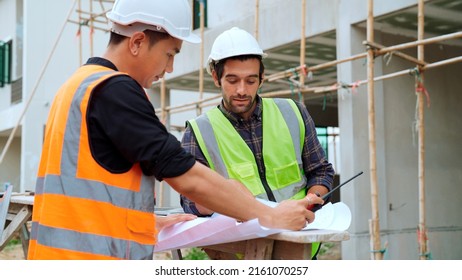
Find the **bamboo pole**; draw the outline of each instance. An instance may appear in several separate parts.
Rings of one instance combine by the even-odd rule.
[[[427,64],[421,67],[422,71],[439,67],[455,63],[459,63],[462,62],[462,56],[457,57],[443,60],[433,63]],[[380,76],[374,77],[374,82],[380,81],[400,76],[407,75],[413,75],[415,71],[415,68],[409,69],[398,71]],[[322,88],[326,89],[323,91],[330,91],[342,88],[337,85],[335,86],[329,86],[312,88],[312,91],[318,93],[323,92]],[[357,87],[367,83],[367,80],[363,80],[352,83],[342,86],[351,87]]]
[[[339,135],[338,133],[334,135],[333,136],[333,155],[334,153],[333,158],[333,160],[334,170],[338,170],[337,167],[337,154],[336,141],[336,137],[340,136]]]
[[[160,181],[159,184],[159,189],[158,194],[159,192],[159,197],[155,196],[156,198],[156,206],[159,207],[163,207],[164,205],[164,198],[163,200],[164,194],[164,181]]]
[[[165,109],[166,107],[166,84],[165,79],[162,78],[161,82],[160,91],[160,98],[161,116],[161,121],[165,126],[167,123],[167,112],[169,112]]]
[[[423,65],[427,64],[427,62],[415,58],[411,56],[398,51],[393,51],[386,54],[392,54],[409,61],[412,62],[413,62],[419,66],[423,66]],[[367,42],[365,43],[371,46],[375,48],[373,49],[379,50],[385,47],[385,46],[375,42]],[[377,56],[377,51],[375,53]]]
[[[367,79],[347,84],[338,84],[314,87],[304,87],[299,90],[303,94],[307,94],[311,93],[315,94],[319,94],[336,91],[342,88],[355,88],[368,83]],[[198,106],[207,107],[216,105],[220,103],[219,101],[205,104],[204,103],[213,101],[222,97],[217,95],[201,100],[189,103],[187,103],[175,106],[167,106],[164,110],[171,113],[176,113],[188,111],[194,109]],[[405,75],[412,75],[415,71],[415,69],[407,69],[384,75],[375,77],[374,78],[374,82],[381,81]],[[458,63],[462,62],[462,56],[453,58],[425,65],[421,69],[427,70],[454,63]],[[291,94],[292,90],[286,89],[288,90],[283,90],[261,93],[260,95],[264,97],[276,97],[284,95]],[[161,108],[156,109],[156,114],[161,114],[162,110]]]
[[[76,12],[81,13],[88,16],[93,17],[93,19],[97,22],[102,22],[100,23],[107,22],[107,20],[100,20],[96,20],[97,17],[102,17],[104,19],[104,18],[108,19],[105,16],[108,11],[104,11],[96,14],[96,13],[86,11],[79,8],[79,9],[76,10]],[[102,6],[100,7],[104,10],[104,7]]]
[[[168,107],[165,109],[171,113],[178,113],[188,111],[194,109],[198,107],[207,107],[214,106],[220,104],[220,101],[212,102],[212,99],[202,100],[204,101],[197,101],[172,107]],[[290,90],[282,90],[278,91],[263,93],[259,94],[263,97],[275,97],[287,94],[291,94],[293,92]],[[314,92],[317,88],[303,88],[299,90],[301,93],[305,93]],[[333,91],[339,89],[336,87],[331,85],[330,90],[325,91]],[[221,95],[213,98],[214,99],[221,98]],[[161,111],[158,109],[156,109],[156,113],[158,113]],[[205,101],[210,102],[205,104],[204,105]],[[319,87],[323,89],[324,87]]]
[[[68,13],[65,21],[62,26],[60,31],[48,56],[44,65],[41,70],[36,82],[31,92],[27,101],[26,102],[22,112],[6,143],[0,156],[0,164],[2,163],[16,132],[27,110],[30,105],[31,101],[34,96],[39,84],[43,77],[46,69],[48,65],[60,39],[62,35],[67,22],[76,4],[77,0],[74,1]]]
[[[427,243],[425,197],[425,136],[424,113],[425,94],[424,91],[424,74],[421,69],[420,76],[415,77],[416,94],[418,99],[418,170],[419,192],[419,227],[418,232],[419,254],[421,260],[426,260],[428,255],[427,248]],[[418,40],[424,40],[424,4],[423,0],[419,0],[418,7]],[[424,45],[419,45],[417,48],[418,60],[424,60]]]
[[[423,45],[435,43],[442,41],[460,38],[462,37],[462,31],[458,31],[460,32],[456,32],[439,36],[434,37],[426,39],[419,39],[415,41],[410,42],[384,48],[376,52],[376,55],[381,55],[388,52],[401,50],[409,48],[418,46],[419,45]]]
[[[161,79],[160,92],[160,97],[161,117],[161,121],[167,128],[167,111],[165,110],[166,106],[166,82],[164,78]],[[159,181],[159,195],[158,199],[156,196],[156,204],[160,207],[164,206],[163,205],[164,189],[164,185],[163,181]]]
[[[201,99],[203,100],[196,101],[175,106],[168,106],[164,109],[167,111],[175,111],[173,110],[178,109],[191,106],[196,107],[197,105],[198,104],[221,98],[221,95],[217,95],[212,97]],[[156,111],[157,113],[157,110]]]
[[[102,12],[99,14],[97,14],[97,17],[101,16],[104,20],[107,24],[108,22],[108,18],[106,17],[106,13],[107,13],[106,9],[103,3],[105,1],[99,0],[100,7],[103,12]]]
[[[363,58],[367,57],[367,52],[358,54],[345,58],[331,61],[313,66],[307,67],[303,65],[295,68],[286,70],[267,76],[264,80],[272,81],[283,78],[287,78],[292,76],[296,72],[300,72],[305,68],[307,72],[314,71],[334,66],[338,64]],[[454,33],[438,36],[432,38],[410,42],[389,47],[379,48],[375,49],[375,55],[377,56],[385,54],[385,53],[394,52],[405,49],[418,46],[418,45],[436,43],[447,40],[462,38],[462,32],[456,32]],[[410,56],[405,55],[403,56],[399,56],[417,64],[425,63],[424,61],[420,61]],[[367,45],[375,46],[379,46],[379,44],[366,41],[362,42]]]
[[[200,29],[201,37],[200,54],[200,58],[199,79],[199,99],[202,100],[204,95],[204,67],[203,63],[204,57],[204,36],[205,18],[205,14],[204,1],[200,0]],[[197,107],[196,110],[196,114],[199,115],[203,112],[201,107]]]
[[[102,20],[98,19],[94,19],[96,18],[94,17],[89,16],[88,18],[83,16],[81,16],[81,20],[80,22],[90,22],[90,19],[93,18],[93,22],[96,23],[106,24],[106,22]],[[71,20],[68,21],[70,22],[78,24],[79,22],[79,21]],[[102,30],[108,31],[108,29],[106,28]],[[87,13],[83,11],[82,11],[81,13]],[[78,12],[78,11],[79,10],[75,11]]]
[[[424,70],[435,68],[442,66],[447,65],[454,63],[462,62],[462,56],[458,56],[460,57],[456,57],[448,59],[443,60],[429,64],[426,65],[421,68]]]
[[[254,36],[257,41],[258,41],[259,37],[259,0],[255,0],[255,13],[254,32]]]
[[[305,59],[306,39],[306,34],[305,36],[306,30],[306,0],[302,0],[301,13],[301,29],[300,50],[300,66],[305,65]],[[305,76],[303,72],[299,75],[299,87],[303,87],[305,84]],[[304,69],[306,68],[301,68]]]
[[[304,87],[299,90],[303,94],[307,94],[311,93],[315,94],[319,94],[336,91],[342,88],[353,88],[361,86],[368,83],[367,79],[347,84],[338,84],[314,87]],[[166,106],[165,111],[172,113],[177,113],[187,111],[194,109],[198,106],[207,107],[219,104],[219,101],[212,103],[202,104],[207,102],[211,102],[222,97],[218,95],[201,100],[189,103],[187,103],[175,106]],[[427,64],[421,68],[424,70],[431,69],[454,63],[462,63],[462,56]],[[381,76],[374,77],[374,82],[381,81],[405,75],[412,75],[416,69],[406,69]],[[274,97],[291,94],[293,90],[288,89],[286,90],[282,90],[262,93],[259,95],[266,97]],[[155,113],[160,114],[162,110],[158,108]]]
[[[93,7],[93,0],[89,0],[90,9],[90,13],[93,15],[90,18],[89,22],[90,28],[89,32],[90,50],[90,57],[93,57],[94,55],[94,37],[93,39],[94,31],[94,24]]]
[[[95,30],[99,30],[107,32],[110,31],[106,28],[95,26],[94,27]],[[80,22],[79,22],[75,20],[69,19],[68,22],[73,23],[79,25],[80,25]],[[87,19],[82,17],[83,22],[84,21],[87,20]]]
[[[81,26],[82,19],[82,15],[79,11],[78,14],[78,19],[79,36],[78,41],[79,39],[79,61],[78,65],[82,65],[83,62],[82,57],[82,24]],[[81,8],[81,0],[78,0],[78,9],[80,12]]]
[[[285,70],[281,72],[275,73],[271,75],[265,76],[265,80],[270,81],[268,82],[274,81],[278,79],[292,77],[290,76],[294,75],[294,72],[298,73],[304,68],[306,68],[306,65],[302,65],[297,67]]]
[[[368,117],[369,139],[369,153],[370,173],[372,218],[369,222],[370,226],[371,242],[371,258],[374,260],[379,260],[384,259],[381,250],[380,233],[378,199],[378,191],[376,159],[376,147],[375,124],[374,76],[374,49],[368,46],[367,53],[367,63],[368,93]],[[367,39],[370,43],[374,41],[374,35],[373,0],[368,0],[367,34]]]

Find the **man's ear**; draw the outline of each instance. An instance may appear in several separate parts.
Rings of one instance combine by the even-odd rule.
[[[217,74],[215,70],[212,70],[212,75],[214,82],[215,86],[219,88],[221,87],[221,83],[219,79],[218,78]]]
[[[146,34],[143,32],[136,32],[130,37],[129,42],[129,48],[132,54],[136,56],[137,55],[139,54],[141,46],[145,41],[147,38]]]
[[[264,82],[264,81],[265,76],[263,72],[260,78],[260,81],[259,88],[261,88]]]

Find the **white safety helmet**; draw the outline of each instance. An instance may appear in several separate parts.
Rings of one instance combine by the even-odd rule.
[[[263,58],[267,56],[260,47],[257,41],[251,34],[244,30],[237,27],[232,27],[232,28],[220,34],[215,40],[212,46],[211,52],[208,58],[207,69],[206,67],[208,73],[211,74],[213,65],[217,63],[221,60],[227,58],[235,56],[244,55],[259,55]]]
[[[193,43],[201,43],[201,38],[191,32],[192,17],[191,16],[191,9],[187,0],[116,0],[111,11],[105,14],[110,21],[110,31],[129,37],[135,32],[142,31],[147,29],[161,32],[165,32],[178,39]]]

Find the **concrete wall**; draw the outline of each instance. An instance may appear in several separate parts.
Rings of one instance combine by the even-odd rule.
[[[22,133],[22,149],[23,159],[21,163],[21,189],[30,189],[34,187],[43,138],[43,129],[48,115],[49,107],[57,90],[61,85],[90,55],[89,28],[81,28],[82,48],[77,37],[78,26],[67,21],[68,15],[75,19],[75,6],[69,14],[73,1],[46,0],[40,1],[24,0],[24,61],[23,100],[27,100],[33,95],[32,100],[23,120]],[[108,35],[101,31],[95,30],[94,55],[101,55],[108,40]],[[82,58],[80,62],[80,50],[82,50]]]
[[[459,107],[462,103],[462,97],[459,92],[462,85],[459,74],[462,70],[461,63],[441,67],[427,71],[424,75],[426,88],[429,94],[429,107],[425,108],[425,163],[427,228],[429,228],[429,249],[435,259],[462,259],[462,244],[458,242],[451,242],[448,236],[458,236],[459,241],[462,237],[462,220],[458,218],[458,214],[462,209],[457,197],[462,197],[462,190],[458,186],[462,180],[461,174],[462,164],[459,145],[462,139],[462,135],[458,130],[460,119]],[[385,99],[384,105],[388,113],[385,119],[385,128],[387,132],[385,139],[386,144],[387,182],[388,210],[389,229],[393,234],[392,240],[407,239],[396,232],[410,233],[406,248],[411,249],[415,246],[415,228],[418,222],[418,148],[417,133],[415,129],[416,99],[414,92],[414,80],[410,76],[405,76],[386,83],[384,95]],[[460,49],[436,44],[425,47],[425,60],[430,62],[460,55]],[[414,258],[416,251],[406,250],[401,246],[389,254],[404,258]],[[386,71],[391,71],[409,68],[409,63],[402,62],[395,58]],[[445,251],[443,246],[431,246],[436,239],[439,244],[447,243],[445,247],[452,246],[451,251]],[[386,45],[396,44],[398,38],[383,38]],[[398,250],[411,253],[408,255],[397,255]]]
[[[15,137],[11,141],[8,150],[6,151],[6,145],[11,133],[11,128],[15,126],[20,115],[23,110],[22,104],[17,104],[7,109],[0,111],[0,132],[2,132],[2,136],[0,136],[0,156],[5,152],[3,160],[0,164],[0,187],[4,182],[9,182],[14,185],[14,191],[20,191],[20,171],[21,149],[20,150],[21,139],[19,136],[21,128],[16,130]]]
[[[17,122],[17,119],[22,109],[22,105],[17,105],[11,106],[11,84],[7,84],[0,88],[0,155],[4,152],[4,148],[10,135],[11,128],[15,126]],[[8,182],[14,185],[14,191],[19,191],[20,185],[20,172],[19,168],[20,160],[20,137],[15,137],[12,141],[8,150],[0,164],[0,190],[3,190],[3,183]],[[7,1],[0,1],[0,11],[10,11],[7,13],[3,13],[0,17],[0,40],[4,41],[13,40],[13,62],[15,56],[17,43],[16,38],[16,13],[17,9],[15,0],[9,0]],[[12,72],[13,80],[15,76]],[[14,72],[14,64],[12,70]]]
[[[259,34],[258,39],[260,46],[264,49],[268,49],[300,40],[301,30],[301,7],[302,1],[298,0],[291,0],[285,1],[273,0],[260,1],[259,18]],[[255,2],[246,0],[226,1],[228,0],[214,0],[208,2],[208,27],[204,32],[204,56],[203,65],[205,65],[213,43],[216,37],[224,31],[234,26],[239,27],[253,34],[255,30]],[[306,10],[306,37],[308,37],[335,29],[336,23],[337,6],[338,0],[314,0],[312,1],[307,1]],[[197,70],[200,63],[200,44],[196,44],[184,43],[180,55],[175,58],[174,72],[165,76],[167,77],[176,77]],[[198,29],[194,32],[198,33]]]
[[[392,259],[418,259],[418,246],[416,238],[416,228],[419,222],[418,189],[418,150],[417,133],[415,129],[416,97],[414,91],[414,79],[408,75],[382,83],[383,93],[383,104],[377,104],[384,112],[384,118],[376,120],[379,125],[382,121],[384,138],[378,138],[377,156],[380,217],[380,226],[382,231],[381,242],[389,244],[386,257]],[[425,84],[430,96],[430,108],[425,108],[426,194],[426,221],[429,233],[429,249],[435,259],[462,259],[462,244],[453,241],[462,239],[462,226],[458,214],[462,209],[457,199],[462,195],[460,187],[462,162],[458,145],[462,139],[462,135],[457,131],[459,115],[457,105],[462,103],[459,88],[461,83],[457,73],[462,72],[462,66],[459,64],[428,71],[425,75]],[[355,199],[346,199],[345,193],[353,192],[350,188],[343,191],[342,196],[354,210],[356,221],[352,232],[358,244],[354,248],[355,255],[350,254],[350,249],[344,250],[345,258],[368,259],[369,240],[367,222],[371,216],[369,198],[368,181],[363,180],[357,187]],[[388,67],[383,66],[384,72],[407,69],[410,65],[395,58]],[[367,136],[356,132],[353,140],[356,146],[367,145]],[[428,47],[426,58],[430,61],[438,57],[439,49]],[[368,163],[368,152],[354,157],[354,162]],[[392,46],[394,40],[385,40],[383,44]],[[364,111],[361,120],[367,119],[367,115]],[[445,46],[445,52],[450,52],[449,48]],[[383,141],[385,146],[381,147],[379,143]],[[342,141],[346,138],[342,133]],[[344,161],[345,165],[352,163]],[[435,247],[433,242],[439,243]],[[377,133],[381,133],[379,127]],[[366,125],[363,130],[367,131]],[[451,250],[446,250],[452,246]]]
[[[18,192],[20,191],[20,172],[19,174],[20,166],[20,153],[21,155],[20,146],[20,138],[14,138],[7,153],[6,153],[3,161],[0,167],[0,192],[4,191],[3,187],[5,183],[10,183],[14,186],[13,191]],[[0,147],[4,147],[7,141],[7,137],[0,137]]]
[[[7,13],[2,13],[2,17],[0,18],[0,22],[2,27],[0,30],[0,40],[4,40],[7,37],[13,37],[15,33],[16,27],[16,1],[12,0],[6,0],[8,1],[2,0],[4,1],[0,1],[0,10],[5,11],[10,11]]]

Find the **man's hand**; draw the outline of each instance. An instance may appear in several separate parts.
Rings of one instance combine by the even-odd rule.
[[[315,218],[315,214],[311,211],[307,210],[308,206],[314,204],[322,204],[324,201],[319,197],[313,194],[308,194],[306,197],[300,200],[287,200],[283,201],[267,215],[259,219],[259,222],[264,226],[271,228],[277,228],[293,230],[299,230],[306,226],[307,223],[313,222]]]
[[[159,232],[164,228],[168,227],[180,222],[188,221],[193,220],[197,218],[197,216],[190,214],[171,214],[173,215],[163,216],[156,216],[156,227]]]

